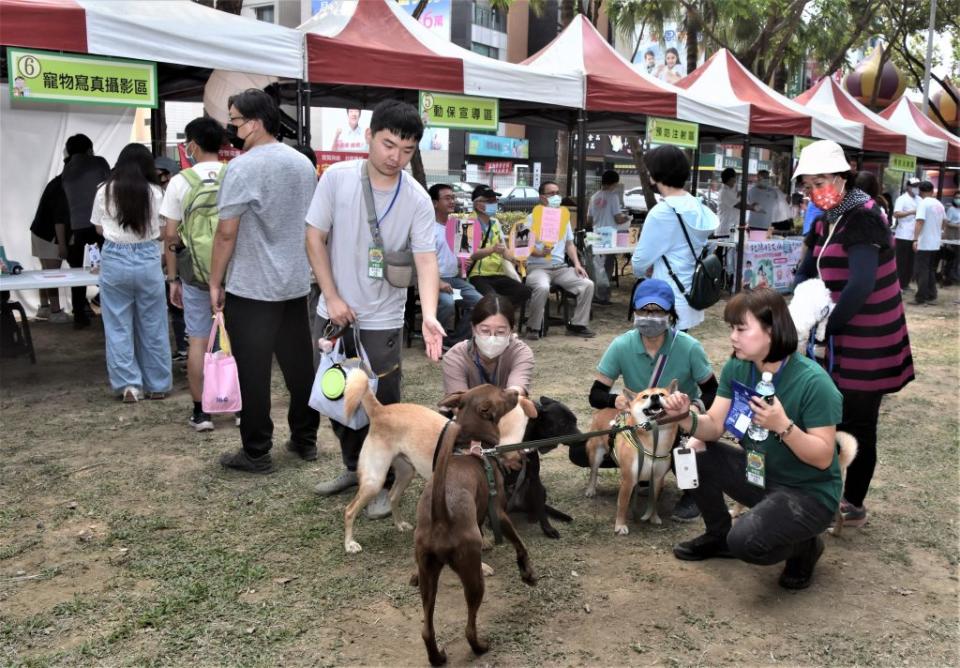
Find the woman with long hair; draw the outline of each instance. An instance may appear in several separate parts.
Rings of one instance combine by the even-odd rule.
[[[101,276],[101,304],[106,343],[107,372],[112,389],[121,395],[124,403],[134,403],[143,398],[162,399],[171,388],[172,380],[170,349],[167,328],[166,292],[161,268],[159,238],[161,229],[159,210],[162,198],[152,154],[145,146],[131,142],[122,151],[106,182],[99,187],[95,197],[91,220],[105,240],[102,251]]]

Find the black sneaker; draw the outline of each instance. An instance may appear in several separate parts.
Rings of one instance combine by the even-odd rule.
[[[818,536],[798,546],[797,555],[786,560],[784,569],[779,579],[779,583],[781,587],[794,590],[804,589],[810,586],[815,565],[821,556],[825,547],[821,538]]]
[[[719,537],[705,533],[691,540],[679,543],[674,546],[673,551],[676,558],[688,561],[697,561],[712,558],[733,558],[728,550],[725,537]]]
[[[578,336],[584,338],[593,338],[597,335],[586,326],[580,325],[566,325],[566,335],[571,336]]]
[[[189,420],[190,426],[194,428],[197,432],[212,431],[214,427],[211,416],[206,413],[201,412],[192,414]]]
[[[694,500],[692,494],[685,491],[677,502],[673,510],[672,519],[679,522],[689,522],[699,518],[701,513]]]
[[[269,474],[275,471],[269,452],[257,458],[250,457],[243,449],[233,452],[227,452],[221,455],[219,460],[221,465],[226,468],[257,474]]]
[[[593,304],[603,306],[610,306],[613,302],[609,299],[601,299],[594,297],[592,301]]]
[[[285,445],[286,449],[295,454],[305,461],[315,461],[318,457],[318,452],[315,444],[310,444],[308,445],[295,443],[292,441],[287,441]]]

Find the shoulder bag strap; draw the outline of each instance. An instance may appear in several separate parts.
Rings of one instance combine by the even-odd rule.
[[[673,211],[677,218],[684,236],[695,262],[695,266],[701,265],[701,260],[696,253],[689,235],[686,229],[686,226],[680,214],[674,208]],[[687,290],[673,271],[665,255],[662,258],[669,275],[676,284],[683,295],[687,298]]]
[[[382,238],[380,234],[375,205],[374,198],[367,168],[367,161],[365,160],[360,164],[362,189],[367,212],[367,221],[375,245],[382,249],[384,247]]]
[[[820,271],[820,260],[823,254],[844,217],[846,214],[842,214],[835,223],[831,226],[825,217],[822,221],[827,224],[829,231],[821,248],[821,251],[817,258],[816,262],[817,276],[822,279]]]

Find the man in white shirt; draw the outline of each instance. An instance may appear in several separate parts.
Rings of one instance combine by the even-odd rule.
[[[957,244],[960,240],[960,191],[953,196],[952,205],[947,208],[947,217],[944,224],[941,244],[942,276],[942,283],[944,287],[960,283],[960,263],[958,259],[960,255],[960,248]]]
[[[377,399],[384,404],[398,403],[401,398],[401,368],[402,330],[407,288],[390,285],[384,277],[383,254],[410,248],[415,260],[422,314],[422,332],[428,357],[435,361],[440,359],[444,330],[436,318],[439,281],[434,229],[435,214],[427,192],[404,171],[422,138],[423,125],[417,110],[407,103],[387,99],[375,108],[365,136],[370,147],[368,159],[336,163],[326,170],[318,183],[306,217],[306,242],[310,264],[322,290],[317,309],[319,330],[329,323],[337,327],[350,327],[341,333],[348,354],[353,354],[353,328],[368,356],[373,372],[378,375]],[[345,469],[331,480],[319,483],[314,490],[323,496],[339,493],[358,484],[356,470],[359,454],[369,428],[355,430],[331,419],[332,428],[338,439]],[[383,247],[377,247],[370,225],[364,190],[364,171],[370,187],[376,224]],[[367,508],[368,517],[385,517],[391,512],[386,489]]]
[[[738,228],[740,216],[740,194],[736,187],[737,175],[735,169],[727,167],[721,174],[721,187],[719,199],[718,212],[720,224],[715,236],[721,237],[728,236]]]
[[[937,297],[936,270],[936,258],[941,245],[942,225],[945,218],[945,211],[941,202],[935,197],[933,184],[927,180],[919,184],[920,202],[916,212],[915,229],[913,247],[915,256],[917,287],[914,304],[934,304]]]
[[[203,383],[203,361],[212,322],[212,313],[206,275],[195,277],[193,281],[185,281],[179,276],[176,249],[194,248],[191,238],[182,238],[178,230],[185,213],[185,208],[192,203],[186,199],[193,189],[186,172],[191,172],[195,183],[203,181],[220,183],[223,166],[217,154],[224,138],[223,128],[212,118],[199,117],[186,125],[184,152],[195,162],[189,170],[184,170],[171,177],[168,183],[160,209],[160,214],[165,220],[165,242],[166,270],[170,301],[178,308],[183,309],[185,328],[188,339],[187,374],[189,387],[193,403],[193,411],[188,423],[198,432],[213,430],[214,426],[210,415],[202,411],[201,403]],[[206,257],[202,264],[209,267],[211,257]],[[184,229],[183,237],[189,235],[189,230]]]
[[[897,269],[901,290],[905,291],[909,286],[914,274],[914,252],[913,248],[915,221],[915,216],[919,203],[916,190],[921,180],[911,177],[903,194],[898,197],[894,205],[893,215],[896,225],[895,229],[896,259]]]
[[[757,173],[757,182],[749,188],[747,196],[750,213],[748,220],[749,228],[756,230],[767,230],[774,221],[773,217],[777,209],[778,202],[782,194],[771,182],[769,171],[760,169]]]
[[[613,170],[606,170],[601,177],[601,188],[591,197],[587,214],[587,223],[595,230],[605,227],[615,227],[628,222],[628,217],[623,212],[618,188],[619,180],[619,174]],[[615,255],[594,256],[595,281],[596,295],[595,302],[601,305],[610,305],[610,277],[613,272],[616,259]]]

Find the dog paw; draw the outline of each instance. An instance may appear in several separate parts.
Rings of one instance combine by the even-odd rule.
[[[429,657],[430,664],[433,666],[441,666],[447,663],[447,657],[445,652],[442,648],[435,654],[431,654]]]
[[[474,654],[479,655],[485,654],[489,649],[489,643],[485,640],[478,638],[474,640],[469,642],[469,643]]]
[[[650,518],[648,518],[648,521],[652,524],[656,526],[658,526],[662,525],[662,521],[660,517],[657,515],[655,515]]]
[[[345,544],[345,551],[349,554],[356,554],[362,552],[362,547],[358,542],[354,541],[350,541]]]
[[[395,525],[399,532],[404,532],[409,531],[413,529],[412,525],[405,521],[400,521]]]
[[[618,535],[624,536],[629,534],[629,528],[625,525],[615,525],[615,534]]]
[[[587,487],[584,493],[585,497],[590,498],[592,498],[596,496],[596,488],[594,487]]]
[[[414,573],[411,577],[409,581],[409,585],[413,587],[418,587],[419,585],[419,575],[418,573]]]
[[[482,538],[482,542],[481,547],[482,551],[488,551],[494,547],[494,540],[489,537],[485,535]]]
[[[543,528],[543,532],[548,538],[555,539],[560,539],[560,533],[556,529],[552,527],[547,527]]]
[[[526,570],[521,572],[521,577],[522,581],[531,586],[535,586],[538,581],[538,575],[532,567]]]
[[[481,567],[482,573],[485,577],[489,577],[495,574],[494,568],[489,565],[481,561]]]

